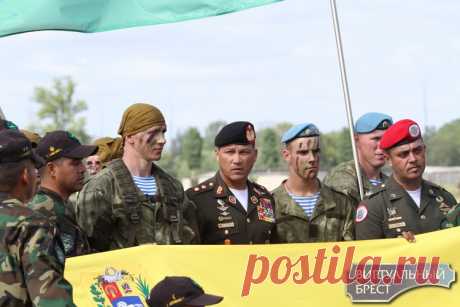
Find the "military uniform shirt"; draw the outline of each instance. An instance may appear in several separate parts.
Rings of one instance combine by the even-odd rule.
[[[367,199],[361,202],[356,211],[356,235],[358,240],[388,238],[392,238],[399,237],[403,231],[410,231],[415,234],[425,233],[441,229],[447,214],[456,203],[455,199],[450,193],[439,186],[430,182],[423,180],[421,188],[421,196],[420,209],[406,191],[392,177],[373,194]]]
[[[289,194],[286,189],[283,183],[272,192],[276,203],[276,214],[278,238],[280,242],[289,243],[324,242],[330,242],[348,240],[354,240],[354,208],[352,200],[344,194],[328,187],[324,184],[320,183],[320,196],[311,217],[308,217],[304,210],[299,206]]]
[[[224,182],[218,172],[214,177],[201,183],[198,185],[187,190],[187,195],[195,205],[197,209],[197,218],[201,241],[202,244],[257,244],[277,242],[276,236],[275,215],[275,203],[270,193],[263,187],[257,184],[248,181],[248,207],[247,212],[243,207]]]
[[[324,179],[324,184],[351,197],[353,201],[355,208],[361,200],[359,192],[359,188],[357,175],[354,160],[352,160],[345,162],[341,163],[332,169],[327,175]],[[380,186],[374,186],[361,168],[362,182],[363,182],[364,198],[368,197],[371,194]],[[380,180],[384,183],[389,177],[382,172]]]
[[[63,277],[64,269],[62,245],[56,239],[56,228],[47,221],[44,217],[28,208],[18,200],[10,198],[3,194],[0,197],[0,306],[22,307],[20,306],[74,306],[72,299],[72,287]]]
[[[76,220],[74,209],[71,205],[62,199],[57,193],[42,187],[37,193],[28,205],[32,210],[40,212],[42,214],[50,220],[50,222],[55,223],[58,229],[60,238],[63,244],[66,257],[78,256],[90,253],[91,251],[87,237],[85,232],[81,229]]]

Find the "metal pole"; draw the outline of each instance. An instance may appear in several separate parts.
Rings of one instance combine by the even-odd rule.
[[[352,146],[352,150],[354,159],[358,182],[360,196],[362,201],[364,196],[363,183],[362,181],[361,170],[359,163],[355,139],[354,138],[354,124],[351,105],[349,89],[347,78],[344,56],[339,22],[337,11],[336,0],[330,0],[335,35],[339,62],[340,68],[342,88],[345,101],[345,104],[348,122]]]
[[[0,106],[0,119],[5,119],[5,116]]]

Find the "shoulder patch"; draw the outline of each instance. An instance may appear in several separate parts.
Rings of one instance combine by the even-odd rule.
[[[213,181],[209,181],[209,180],[204,182],[190,188],[189,190],[196,194],[197,194],[209,191],[213,189],[215,185]]]
[[[367,206],[363,204],[360,204],[357,209],[356,212],[355,222],[358,223],[362,222],[363,221],[367,218],[368,212]]]

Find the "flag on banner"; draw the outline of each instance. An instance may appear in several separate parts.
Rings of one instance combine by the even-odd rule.
[[[132,27],[168,23],[219,15],[238,11],[279,1],[282,0],[0,0],[0,37],[24,32],[44,30],[59,30],[83,32],[99,32]]]
[[[460,226],[417,236],[417,243],[408,243],[403,238],[378,240],[297,244],[249,245],[194,245],[182,246],[148,245],[67,259],[65,277],[72,283],[75,302],[78,306],[92,307],[125,306],[147,306],[145,302],[152,288],[167,276],[189,276],[208,293],[225,297],[216,307],[235,307],[326,306],[345,307],[354,305],[359,307],[374,306],[377,302],[394,307],[430,307],[434,306],[451,307],[458,306],[460,301],[460,285],[456,280],[460,267]]]

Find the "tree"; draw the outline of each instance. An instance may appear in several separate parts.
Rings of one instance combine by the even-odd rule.
[[[203,140],[197,128],[192,127],[187,130],[181,137],[181,160],[185,162],[190,173],[189,176],[191,180],[192,185],[197,183],[198,177],[198,172],[201,167],[201,162],[202,152]]]
[[[37,115],[40,123],[31,126],[31,130],[33,130],[43,134],[48,131],[59,130],[66,130],[71,132],[78,137],[82,143],[87,143],[91,140],[85,129],[86,121],[84,117],[77,117],[77,114],[88,109],[85,100],[75,100],[74,97],[76,84],[71,77],[55,78],[51,89],[43,87],[35,87],[33,99],[40,105]]]
[[[259,137],[258,135],[260,152],[259,158],[259,162],[257,166],[257,170],[277,170],[280,165],[280,139],[274,128],[265,128],[259,132]]]
[[[446,166],[456,166],[460,165],[460,138],[458,137],[460,134],[460,118],[444,125],[435,133],[431,132],[431,135],[425,139],[427,146],[428,163],[431,165]]]

